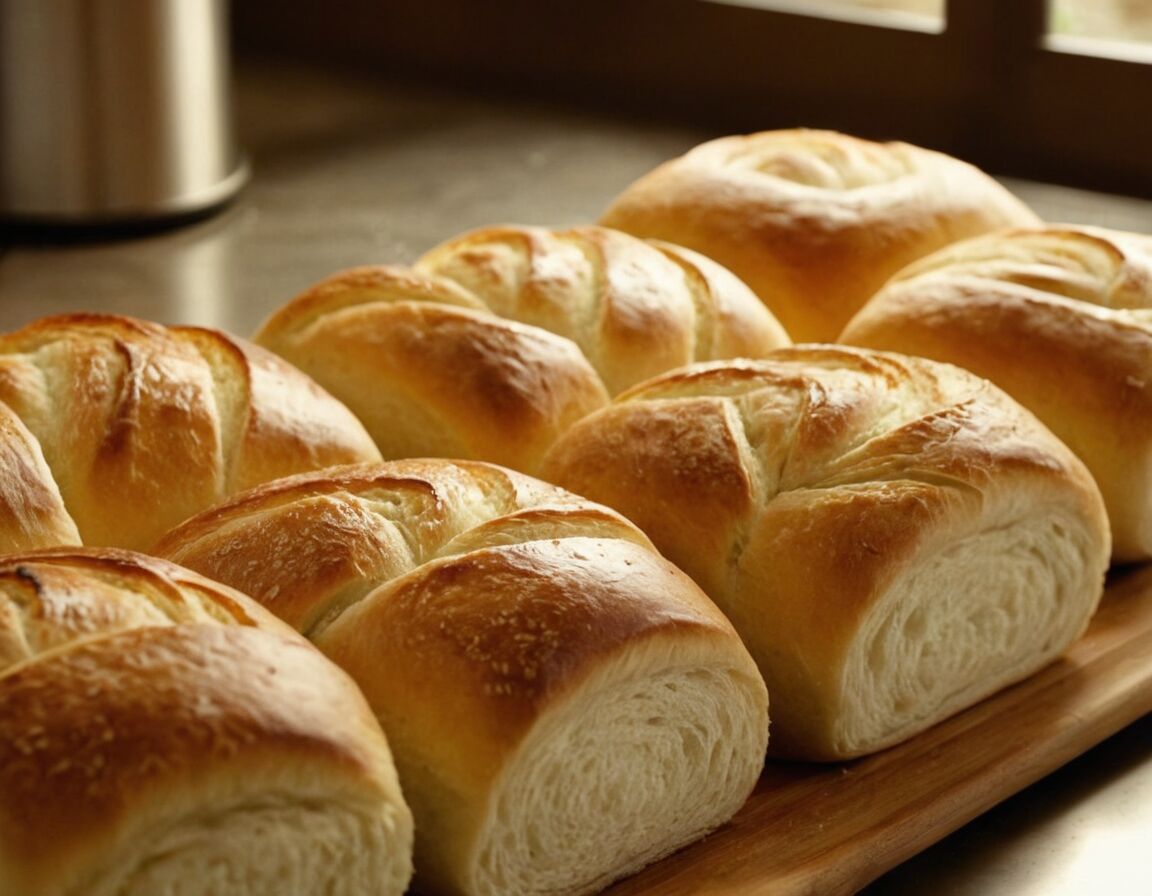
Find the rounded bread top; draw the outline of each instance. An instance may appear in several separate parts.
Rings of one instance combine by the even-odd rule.
[[[69,314],[45,318],[0,336],[0,399],[32,435],[54,482],[40,490],[57,491],[84,543],[144,550],[164,530],[234,491],[281,475],[335,464],[376,459],[380,453],[353,414],[301,372],[265,350],[213,329],[168,326],[115,315]],[[47,538],[29,546],[38,547],[55,543]]]
[[[242,594],[165,561],[115,549],[74,548],[7,555],[0,563],[0,875],[17,892],[74,892],[85,876],[129,862],[156,831],[211,812],[225,813],[251,802],[297,795],[319,799],[339,798],[378,816],[386,803],[404,815],[389,748],[365,701],[348,676],[284,624]]]
[[[1104,310],[1115,312],[1107,317],[1152,330],[1152,319],[1141,313],[1152,309],[1152,236],[1083,225],[1052,224],[1037,227],[1015,228],[975,237],[950,245],[902,269],[888,281],[892,286],[914,280],[943,278],[969,281],[973,286],[999,284],[1017,288],[1034,300],[1065,304],[1062,299],[1092,315]]]
[[[501,226],[471,231],[432,249],[412,268],[378,265],[344,270],[316,284],[274,312],[257,331],[255,340],[306,371],[359,415],[386,458],[434,456],[486,460],[533,474],[547,446],[572,423],[606,403],[610,395],[646,378],[697,359],[762,355],[789,339],[751,291],[732,274],[699,254],[598,227],[551,230],[539,227]]]
[[[364,266],[343,271],[324,279],[274,312],[257,331],[254,340],[300,367],[350,407],[364,423],[385,458],[439,456],[488,459],[521,469],[531,469],[547,446],[566,426],[608,401],[601,379],[574,342],[541,328],[502,318],[487,309],[479,298],[445,278],[397,266]]]
[[[1084,465],[1029,412],[991,383],[952,365],[912,357],[847,347],[818,345],[781,349],[766,360],[698,364],[643,383],[575,426],[552,448],[543,465],[544,476],[624,512],[652,538],[656,545],[714,596],[726,593],[745,535],[770,505],[788,495],[817,503],[841,490],[874,485],[886,496],[905,490],[936,494],[960,516],[975,513],[992,498],[1009,502],[1042,498],[1071,503],[1099,543],[1109,539],[1099,491]],[[925,526],[943,512],[917,498],[910,507],[899,537],[908,549],[929,531]],[[868,547],[847,527],[842,533],[813,533],[813,537],[850,539],[852,556]],[[898,554],[878,551],[876,561],[897,569]]]
[[[1083,459],[1100,484],[1112,518],[1117,558],[1136,559],[1152,555],[1152,506],[1146,498],[1152,485],[1149,420],[1152,416],[1152,237],[1092,227],[1052,225],[1003,231],[953,244],[899,271],[844,328],[840,341],[876,349],[905,352],[959,365],[993,381],[1036,414]]]
[[[643,240],[605,227],[591,226],[562,229],[507,225],[476,229],[444,242],[420,257],[416,268],[452,280],[478,297],[497,315],[543,328],[573,340],[600,374],[610,395],[642,380],[690,362],[729,357],[758,357],[790,341],[778,323],[738,277],[706,257],[678,246]]]
[[[469,734],[445,732],[456,754],[464,737],[477,748],[465,764],[483,765],[482,751],[516,743],[538,711],[624,643],[652,637],[718,648],[755,675],[728,621],[690,579],[657,554],[644,534],[618,513],[530,477],[488,463],[419,459],[356,466],[296,476],[255,488],[185,522],[162,539],[157,553],[243,590],[313,640],[352,673],[369,695],[389,691],[388,699],[372,702],[382,712],[404,716],[395,709],[436,692],[459,711],[438,713],[443,725],[460,727],[460,718],[471,718],[476,729]]]
[[[794,129],[725,137],[704,143],[653,170],[623,191],[602,215],[601,224],[640,236],[665,240],[692,248],[718,261],[748,284],[798,343],[833,340],[848,319],[887,278],[907,264],[951,242],[991,230],[1038,223],[1037,217],[1005,188],[977,168],[944,154],[899,142],[878,143],[830,131]]]

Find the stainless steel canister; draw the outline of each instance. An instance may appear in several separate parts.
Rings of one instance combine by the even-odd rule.
[[[237,148],[232,116],[226,0],[0,0],[0,216],[31,222],[93,224],[181,216],[212,209],[229,199],[247,178],[247,168]]]

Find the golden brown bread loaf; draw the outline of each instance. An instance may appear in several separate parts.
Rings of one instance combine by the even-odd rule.
[[[860,755],[902,740],[1048,663],[1082,632],[1100,597],[1110,546],[1100,493],[1082,463],[1028,412],[988,382],[950,365],[850,348],[803,346],[776,352],[768,361],[698,365],[647,382],[574,426],[553,448],[544,466],[549,479],[620,510],[640,526],[667,557],[691,575],[730,617],[763,671],[773,703],[773,750],[782,754],[822,760]]]
[[[160,543],[159,552],[244,590],[309,637],[356,678],[389,735],[405,795],[416,819],[416,881],[422,892],[504,895],[592,893],[726,821],[747,798],[762,766],[767,735],[767,696],[755,665],[730,624],[690,579],[658,555],[640,532],[616,513],[509,470],[474,462],[411,460],[297,476],[256,488],[186,522]]]
[[[955,244],[905,269],[891,279],[846,327],[840,341],[949,361],[987,377],[1029,408],[1081,457],[1099,483],[1110,515],[1115,559],[1128,561],[1152,558],[1152,237],[1085,227],[1051,226],[1016,230]]]
[[[956,240],[1005,227],[1037,224],[1037,217],[1003,187],[976,168],[940,153],[899,142],[877,143],[829,131],[795,129],[726,137],[707,142],[655,169],[624,190],[603,214],[601,224],[643,237],[660,239],[695,249],[724,265],[749,285],[775,314],[795,342],[832,341],[850,317],[887,278],[910,262]]]
[[[522,469],[531,469],[547,447],[568,425],[608,401],[599,376],[573,342],[542,329],[500,318],[485,309],[482,302],[450,281],[395,266],[353,268],[325,279],[275,312],[256,333],[254,340],[298,366],[348,406],[362,420],[385,457],[440,456],[489,459]]]
[[[710,260],[679,248],[655,245],[595,226],[564,231],[508,226],[476,230],[430,250],[413,269],[383,266],[355,268],[326,279],[274,312],[258,331],[254,340],[300,367],[345,403],[362,419],[386,457],[440,456],[488,460],[532,473],[546,448],[568,425],[606,402],[610,394],[652,375],[693,360],[760,355],[787,342],[787,336],[745,285]]]
[[[789,342],[786,333],[745,284],[714,261],[679,246],[643,240],[607,228],[590,226],[559,230],[519,226],[499,226],[473,230],[431,249],[417,263],[418,269],[449,278],[479,297],[500,316],[541,327],[575,341],[599,373],[612,396],[642,380],[690,362],[737,357],[758,357]]]
[[[191,896],[401,895],[411,875],[412,820],[401,796],[386,739],[353,681],[307,642],[243,595],[165,562],[118,550],[75,548],[10,555],[0,561],[0,893],[42,896],[144,896],[177,892]]]
[[[169,326],[113,315],[75,314],[45,318],[0,336],[0,431],[6,463],[0,474],[3,551],[78,542],[143,550],[172,525],[238,490],[282,475],[343,463],[379,459],[379,453],[362,426],[347,409],[301,373],[263,349],[215,330]]]
[[[65,507],[62,496],[35,437],[8,406],[0,402],[0,547],[0,552],[16,552],[53,545],[76,545],[81,542],[75,523]]]

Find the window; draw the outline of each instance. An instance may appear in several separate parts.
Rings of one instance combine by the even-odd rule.
[[[791,46],[778,55],[767,51],[761,55],[767,70],[774,56],[787,66],[780,93],[808,94],[819,123],[879,136],[895,134],[944,148],[1000,170],[1144,194],[1152,193],[1152,0],[842,0],[706,0],[718,6],[733,5],[760,12],[760,20],[747,19],[746,28],[759,31],[765,47]],[[803,110],[783,96],[781,109],[798,121]],[[764,77],[765,90],[776,91]]]
[[[1152,0],[588,0],[580,5],[498,0],[477,4],[462,0],[344,0],[339,17],[295,15],[290,4],[238,4],[239,32],[252,44],[359,62],[400,72],[614,106],[631,114],[673,115],[695,121],[719,133],[798,125],[836,128],[875,138],[898,137],[949,151],[997,171],[1152,196]]]

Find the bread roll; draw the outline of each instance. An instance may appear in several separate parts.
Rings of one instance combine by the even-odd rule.
[[[762,766],[767,734],[767,697],[756,667],[727,620],[688,578],[654,552],[646,538],[621,516],[535,480],[481,463],[422,460],[347,468],[269,483],[191,519],[166,537],[157,550],[245,590],[309,637],[356,678],[389,735],[405,793],[416,819],[416,881],[421,892],[504,895],[591,893],[724,823],[747,798]]]
[[[833,341],[853,313],[896,271],[912,261],[954,241],[1004,227],[1038,224],[1036,216],[998,183],[975,168],[943,154],[902,143],[875,143],[826,130],[779,130],[717,139],[703,144],[655,169],[624,190],[603,214],[601,224],[643,237],[655,238],[690,247],[716,260],[746,282],[775,314],[795,342]]]
[[[279,476],[334,464],[379,459],[379,453],[362,426],[346,408],[305,376],[262,349],[213,330],[164,326],[136,319],[108,315],[76,314],[45,318],[0,337],[0,439],[6,463],[0,493],[2,551],[78,542],[143,550],[174,524],[233,492]]]
[[[786,333],[743,282],[721,266],[691,250],[658,242],[648,242],[600,226],[553,230],[536,227],[504,226],[476,229],[433,248],[417,262],[418,269],[451,279],[481,298],[488,307],[503,317],[534,325],[574,340],[600,374],[609,393],[613,395],[643,380],[688,362],[737,357],[758,357],[789,342]]]
[[[327,278],[278,310],[259,329],[254,340],[303,369],[361,418],[385,458],[431,455],[466,458],[484,458],[530,471],[551,442],[570,424],[608,401],[600,378],[575,343],[542,329],[505,320],[487,311],[481,301],[448,280],[398,267],[377,266],[352,269]]]
[[[150,896],[163,892],[195,896],[401,895],[411,875],[412,818],[400,794],[387,742],[365,702],[349,677],[283,624],[242,595],[170,564],[126,552],[77,548],[9,555],[0,561],[0,892],[14,896]]]
[[[763,362],[699,364],[648,382],[574,426],[552,449],[544,467],[550,479],[620,510],[649,534],[658,549],[692,576],[729,616],[760,666],[773,701],[773,749],[779,754],[812,759],[850,758],[899,742],[1050,662],[1083,631],[1101,595],[1110,537],[1100,494],[1082,463],[1029,413],[988,382],[946,364],[845,348],[813,346],[782,350]]]
[[[887,283],[844,330],[841,341],[949,361],[987,377],[1029,408],[1081,457],[1100,485],[1111,519],[1114,559],[1128,561],[1152,558],[1152,238],[1096,228],[1052,226],[1016,230],[955,244],[903,270]]]
[[[65,507],[61,494],[36,439],[11,409],[0,401],[0,553],[21,551],[52,545],[78,545],[81,539],[75,523]]]
[[[612,393],[647,377],[692,360],[763,354],[788,341],[785,333],[742,282],[710,260],[676,247],[652,245],[627,235],[593,227],[561,231],[508,226],[473,231],[430,250],[413,269],[392,266],[358,267],[327,278],[276,311],[259,329],[254,340],[306,371],[362,418],[386,458],[433,456],[486,460],[531,473],[552,441],[576,420],[604,404]]]

